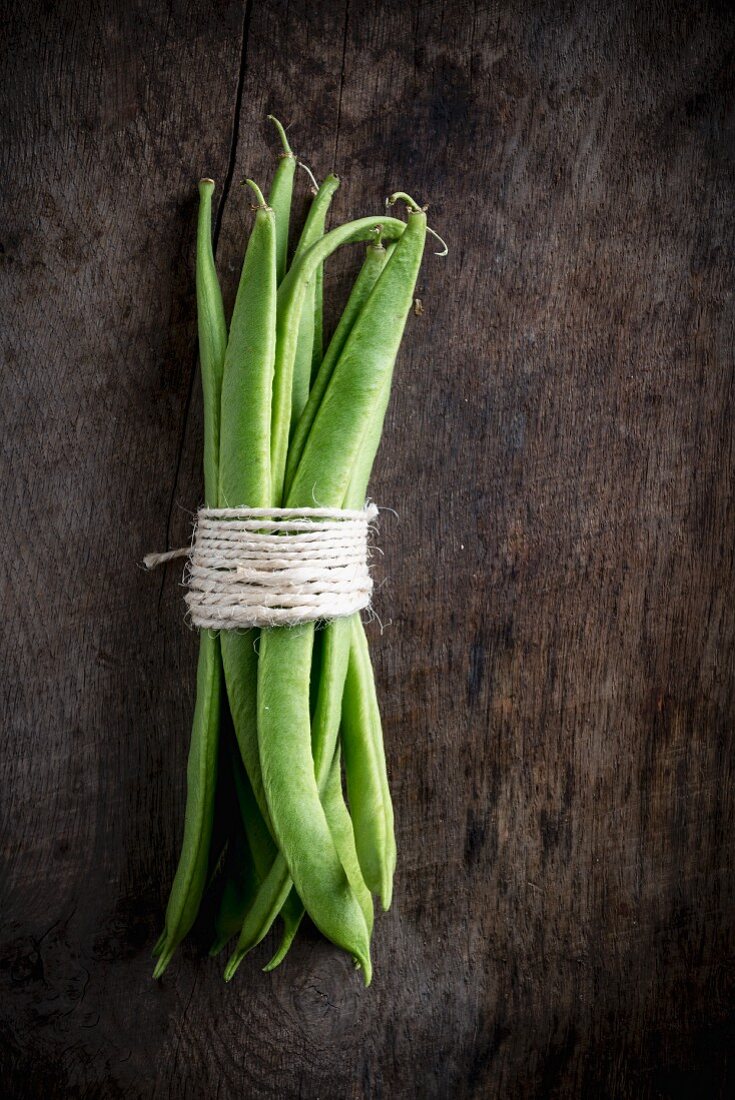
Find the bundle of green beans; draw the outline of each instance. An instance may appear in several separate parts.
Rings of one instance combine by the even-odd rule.
[[[236,935],[237,942],[224,971],[227,981],[280,917],[283,931],[269,970],[284,959],[305,911],[324,935],[351,955],[370,983],[374,894],[389,908],[397,853],[378,705],[367,640],[358,614],[316,628],[314,624],[240,631],[201,631],[195,709],[187,771],[187,797],[183,844],[159,941],[154,977],[159,978],[202,909],[208,913],[215,955]],[[274,119],[283,147],[267,201],[255,183],[247,181],[256,198],[254,219],[228,332],[214,263],[211,234],[212,180],[201,180],[196,257],[196,294],[205,423],[204,478],[206,507],[298,507],[362,508],[381,433],[395,359],[412,301],[427,230],[425,212],[403,192],[390,198],[407,203],[407,222],[383,215],[358,219],[324,233],[328,209],[340,181],[330,174],[316,190],[290,265],[288,259],[289,220],[296,162],[281,124]],[[323,264],[343,244],[368,241],[364,261],[327,350],[322,347]]]

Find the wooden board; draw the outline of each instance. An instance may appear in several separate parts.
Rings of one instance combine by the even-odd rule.
[[[378,1098],[727,1096],[735,1089],[735,872],[734,327],[735,23],[727,5],[704,3],[418,3],[133,2],[123,3],[4,4],[2,108],[2,516],[2,892],[0,942],[0,1076],[5,1097]],[[184,541],[201,495],[201,433],[192,270],[196,178],[209,173],[218,181],[217,260],[230,304],[250,217],[243,176],[267,181],[274,162],[268,110],[289,122],[293,144],[320,176],[334,168],[343,178],[336,217],[378,210],[387,192],[401,186],[430,202],[431,221],[451,244],[448,259],[426,258],[419,289],[425,312],[410,322],[371,495],[399,513],[383,516],[378,623],[369,627],[383,705],[400,855],[394,908],[376,923],[374,985],[365,991],[343,957],[308,928],[279,972],[262,975],[268,944],[225,987],[219,963],[187,943],[159,986],[150,982],[151,958],[180,844],[197,638],[184,624],[178,571],[145,575],[142,554]],[[338,258],[326,274],[330,302],[338,304],[359,261],[354,253]]]

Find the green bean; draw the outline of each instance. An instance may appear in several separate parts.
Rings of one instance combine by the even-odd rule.
[[[312,731],[312,747],[316,777],[322,775],[322,761],[333,757],[335,749],[349,654],[351,632],[349,620],[336,620],[327,624],[320,633],[322,641],[321,668],[312,667],[311,688],[318,687]],[[368,245],[366,257],[329,348],[326,361],[318,377],[320,384],[319,400],[352,325],[385,263],[388,252],[378,241]],[[361,875],[355,854],[353,867],[346,863],[355,847],[351,821],[340,792],[340,798],[325,796],[319,783],[326,818],[338,849],[341,861],[366,917],[370,915],[369,928],[372,928],[372,902]],[[308,403],[315,408],[309,419],[309,427],[316,410],[313,391]],[[302,416],[298,428],[303,442],[306,436]],[[265,969],[270,970],[280,961],[277,954]],[[289,465],[296,442],[295,438],[289,445]],[[351,850],[347,844],[348,834],[351,839]],[[355,507],[362,507],[364,497]]]
[[[310,429],[288,496],[289,506],[304,506],[316,499],[325,506],[342,506],[377,402],[384,401],[397,352],[410,307],[426,234],[426,219],[423,211],[411,211],[407,226],[351,330]],[[305,262],[332,234],[327,234],[321,243],[311,248],[300,263]]]
[[[278,851],[260,811],[247,775],[240,759],[234,759],[233,764],[233,773],[238,804],[255,865],[259,887],[265,880],[279,855]],[[296,893],[293,889],[281,907],[279,913],[283,920],[284,926],[279,952],[281,962],[287,952],[295,935],[303,915],[303,908]],[[248,899],[248,908],[242,910],[238,927],[239,932],[248,911],[255,899],[254,895]]]
[[[272,866],[279,853],[260,813],[236,743],[230,746],[230,764],[242,828],[253,870],[253,877],[249,876],[243,881],[235,880],[229,890],[225,886],[220,910],[218,936],[209,954],[216,955],[232,935],[240,932],[243,922]],[[280,912],[284,922],[284,931],[280,951],[282,959],[285,955],[295,935],[303,913],[298,897],[294,894],[293,899],[289,897]]]
[[[342,687],[346,673],[350,631],[349,619],[334,621],[326,626],[312,730],[312,759],[318,788],[322,793],[328,780],[330,762],[333,758],[340,721]],[[244,921],[238,946],[225,972],[226,979],[230,980],[243,957],[263,939],[276,917],[290,888],[291,882],[287,863],[280,853]],[[333,821],[331,815],[336,802],[332,798],[325,809],[330,831],[343,829],[339,821]],[[282,959],[282,946],[265,969],[272,970]]]
[[[351,953],[363,969],[366,983],[371,979],[369,936],[363,915],[340,862],[321,803],[312,760],[309,720],[308,694],[313,638],[313,624],[281,630],[267,630],[262,633],[258,673],[258,704],[259,744],[264,785],[276,837],[302,901],[317,926],[335,943]],[[286,647],[268,644],[276,635],[291,638],[292,644]]]
[[[314,355],[316,316],[316,296],[317,280],[323,270],[323,265],[319,265],[307,288],[299,323],[299,333],[293,371],[291,411],[292,429],[300,415],[308,398]],[[329,175],[315,193],[293,260],[298,260],[310,246],[323,236],[328,210],[333,196],[339,185],[337,176]]]
[[[389,909],[392,895],[392,882],[396,864],[396,851],[393,811],[386,769],[380,714],[367,640],[360,616],[352,616],[352,634],[349,673],[344,686],[342,736],[348,785],[354,796],[350,802],[358,846],[366,865],[372,860],[372,870],[366,871],[366,877],[380,894],[383,908]],[[344,502],[345,508],[360,508],[365,501],[369,478],[382,433],[383,423],[390,394],[389,384],[376,402]],[[364,783],[358,776],[367,771]]]
[[[393,820],[385,773],[385,763],[379,719],[375,712],[377,704],[367,642],[358,616],[352,622],[352,643],[342,705],[342,746],[344,752],[348,794],[360,867],[368,887],[380,895],[384,910],[390,906],[394,865],[394,845],[391,840]]]
[[[384,267],[388,252],[379,239],[368,245],[363,263],[310,391],[307,403],[299,419],[289,444],[285,477],[286,493],[289,489],[302,454],[304,445],[320,403],[337,361],[354,322]]]
[[[372,905],[365,902],[365,883],[358,889],[361,878],[356,854],[352,860],[345,835],[344,815],[332,791],[328,798],[324,793],[330,780],[330,763],[334,758],[340,721],[342,687],[345,679],[350,635],[350,619],[333,620],[326,628],[312,731],[312,758],[316,781],[320,794],[324,796],[324,813],[342,864],[364,915],[369,913],[372,919]],[[279,853],[252,906],[245,918],[237,948],[225,971],[225,980],[230,980],[245,955],[264,938],[283,905],[291,885],[288,865],[283,855]],[[272,970],[282,961],[286,939],[284,934],[284,942],[265,969]],[[344,859],[352,862],[345,866]]]
[[[260,943],[267,934],[284,905],[292,888],[292,882],[284,857],[279,853],[247,913],[243,922],[236,949],[229,959],[224,972],[225,981],[231,980],[245,955]],[[277,965],[274,958],[272,964]]]
[[[327,771],[329,761],[333,760],[338,736],[341,717],[341,702],[348,661],[350,640],[349,620],[343,619],[327,623],[323,631],[316,634],[311,670],[310,695],[313,699],[313,717],[311,726],[313,766],[320,795],[324,792],[325,784],[329,782]],[[339,819],[332,821],[332,813],[339,814],[339,806],[333,797],[327,804],[322,798],[325,815],[332,834],[342,826]],[[266,968],[271,971],[281,962],[283,944]],[[293,890],[289,900],[289,908],[297,894]],[[303,915],[303,907],[299,899],[298,904]]]
[[[317,270],[314,282],[313,325],[313,338],[312,361],[310,376],[310,385],[314,381],[323,357],[323,295],[324,269],[322,264]],[[314,187],[313,194],[318,194],[318,186],[308,166],[300,162],[311,178]]]
[[[196,287],[199,348],[202,382],[204,413],[204,476],[205,500],[215,507],[218,496],[218,471],[220,440],[220,408],[222,381],[227,340],[227,330],[222,299],[214,261],[211,231],[211,207],[214,182],[208,178],[199,182],[200,206],[197,234]]]
[[[272,500],[270,461],[271,394],[276,336],[276,215],[266,204],[257,186],[248,180],[255,191],[259,204],[244,261],[230,328],[223,376],[219,498],[222,506],[268,507]],[[257,741],[257,714],[256,703],[257,675],[256,630],[221,632],[221,646],[228,697],[240,751],[261,813],[268,824],[269,813],[263,791]]]
[[[187,798],[182,849],[166,912],[165,925],[165,941],[159,948],[160,952],[153,976],[158,979],[165,971],[178,944],[194,923],[206,882],[217,767],[217,750],[221,688],[221,669],[215,635],[208,631],[201,634],[198,666],[195,709],[187,768]]]
[[[314,632],[313,623],[291,628],[275,628],[262,632],[258,668],[258,737],[263,781],[275,835],[302,900],[315,923],[334,943],[350,951],[364,970],[366,985],[370,979],[369,938],[365,921],[340,862],[323,811],[312,760],[309,721],[309,671]],[[374,402],[389,379],[409,309],[424,245],[426,226],[424,213],[410,213],[408,225],[350,333],[309,434],[287,503],[291,507],[307,506],[315,498],[328,508],[342,505]],[[329,236],[311,248],[301,262],[316,252]]]
[[[231,322],[224,364],[221,404],[222,408],[219,479],[219,496],[222,506],[234,507],[246,502],[251,507],[268,506],[271,498],[270,440],[271,396],[275,354],[277,293],[275,267],[276,225],[274,212],[265,203],[257,185],[248,180],[259,202],[243,265]]]
[[[367,217],[336,227],[310,246],[292,266],[279,287],[278,300],[276,358],[274,371],[271,434],[271,470],[273,494],[273,504],[280,504],[283,498],[283,486],[290,431],[293,370],[298,338],[299,321],[308,285],[315,272],[337,248],[350,243],[371,239],[378,227],[384,236],[393,239],[401,236],[406,227],[405,222],[392,218]]]
[[[224,374],[222,402],[222,451],[220,481],[221,501],[229,506],[267,507],[271,500],[270,455],[270,409],[275,339],[275,256],[277,221],[273,212],[266,207],[259,190],[252,184],[260,203],[245,259],[232,320]],[[256,854],[269,849],[265,837],[252,837],[259,818],[269,827],[269,814],[263,791],[257,740],[257,675],[256,630],[222,633],[221,644],[228,696],[240,750],[257,807],[251,807],[240,798],[246,827]],[[301,904],[295,894],[279,907],[285,924],[281,952],[285,954],[301,919]],[[271,843],[267,867],[260,860],[259,874],[263,880],[278,851]]]
[[[361,907],[369,933],[373,932],[373,907],[372,898],[363,876],[357,853],[352,819],[345,803],[342,786],[340,748],[337,743],[332,766],[322,796],[325,813],[329,822],[333,839],[349,882]]]
[[[323,776],[334,756],[339,730],[342,691],[347,670],[347,657],[351,635],[348,618],[334,619],[324,627],[322,657],[317,698],[312,725],[312,753],[315,776]]]
[[[261,813],[236,743],[232,751],[230,764],[240,818],[243,824],[259,881],[264,881],[277,855],[278,851]]]
[[[214,939],[209,955],[216,956],[233,936],[239,932],[243,917],[255,897],[260,884],[242,823],[239,823],[228,847],[222,872],[223,880],[219,903],[214,920]]]
[[[373,907],[371,895],[364,881],[356,851],[354,833],[350,815],[344,800],[342,789],[339,745],[337,745],[330,770],[322,791],[322,801],[332,836],[347,877],[362,911],[369,935],[373,927]],[[285,953],[282,945],[278,952],[263,969],[267,972],[274,970],[281,962]]]
[[[268,119],[276,126],[283,148],[270,191],[268,202],[275,215],[276,229],[276,277],[279,285],[286,272],[291,204],[296,163],[296,158],[291,150],[283,125],[273,116],[269,115]]]
[[[339,729],[342,693],[346,676],[350,642],[349,624],[345,620],[328,623],[320,634],[321,646],[315,646],[311,674],[311,691],[315,696],[315,714],[312,726],[312,745],[315,773],[318,777],[321,773],[321,761],[332,759]],[[378,243],[368,245],[368,256],[347,307],[330,347],[330,353],[336,358],[335,349],[340,349],[359,307],[367,296],[366,284],[372,286],[385,261],[387,251]],[[345,849],[345,831],[342,810],[347,813],[344,802],[333,797],[323,802],[326,817],[333,836],[342,836],[342,849]],[[308,294],[302,310],[294,378],[298,370],[300,348],[304,330],[304,318],[311,305]],[[296,261],[311,243],[316,235],[308,231],[310,227],[308,221],[295,255]],[[272,970],[282,961],[286,937],[265,969]],[[323,190],[330,184],[326,197],[330,198],[338,183],[335,177],[328,177],[322,186]],[[362,891],[358,896],[358,901],[368,893],[369,909],[372,922],[372,902],[356,865]],[[355,890],[356,885],[354,872],[348,879]],[[310,212],[314,211],[320,196],[318,192]],[[321,307],[315,304],[315,311],[319,313]],[[281,873],[286,874],[285,862]],[[367,913],[367,906],[363,904],[363,910]],[[347,814],[351,834],[352,827]]]
[[[196,699],[187,768],[187,796],[182,849],[166,911],[164,931],[155,948],[157,959],[153,978],[163,975],[178,944],[191,927],[196,917],[206,881],[213,816],[216,781],[222,682],[220,650],[217,636],[211,631],[201,631],[198,661]],[[197,232],[196,283],[200,359],[205,417],[204,428],[205,501],[211,506],[217,504],[218,461],[220,426],[219,414],[221,385],[226,341],[226,325],[211,243],[211,203],[214,184],[210,179],[199,183],[200,203]]]

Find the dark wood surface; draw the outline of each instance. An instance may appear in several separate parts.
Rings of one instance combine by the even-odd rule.
[[[734,262],[735,23],[727,3],[304,3],[30,1],[2,4],[2,466],[2,884],[0,944],[0,1076],[5,1097],[211,1098],[719,1097],[735,1092],[735,643]],[[335,217],[371,212],[398,186],[431,203],[431,221],[451,244],[447,260],[427,256],[419,284],[425,312],[410,321],[371,495],[400,514],[383,517],[378,624],[369,627],[383,707],[400,854],[395,907],[376,922],[374,985],[364,991],[346,959],[308,928],[279,972],[262,975],[268,944],[227,985],[196,942],[185,945],[159,986],[151,982],[151,958],[180,844],[197,638],[185,625],[178,570],[147,576],[139,566],[144,552],[182,543],[201,497],[201,423],[192,273],[196,178],[206,173],[218,180],[217,261],[231,303],[250,214],[242,177],[268,181],[275,151],[267,111],[289,122],[293,144],[320,176],[333,168],[343,177]],[[330,266],[326,285],[333,312],[359,262],[353,251]]]

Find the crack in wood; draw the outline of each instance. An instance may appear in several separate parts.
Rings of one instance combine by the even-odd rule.
[[[247,51],[253,0],[246,0],[243,15],[239,65],[233,112],[233,118],[227,168],[221,197],[216,210],[213,231],[213,250],[216,257],[225,206],[230,195],[236,160],[240,129],[240,119],[245,75],[247,67]],[[171,523],[191,410],[195,379],[197,372],[198,353],[197,349],[189,379],[183,414],[183,421],[166,520],[166,547],[170,547],[171,533]],[[168,572],[162,570],[157,609],[159,615]]]
[[[349,0],[346,0],[343,34],[341,66],[340,71],[340,80],[338,96],[337,116],[333,156],[333,170],[337,173],[337,160],[340,130],[343,95],[345,80],[345,71],[349,17]]]

